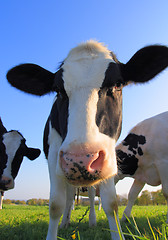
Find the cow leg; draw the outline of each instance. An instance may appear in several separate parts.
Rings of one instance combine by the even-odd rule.
[[[119,220],[118,217],[118,209],[116,193],[114,181],[114,178],[110,178],[105,182],[100,185],[100,195],[102,202],[102,206],[106,214],[108,219],[109,225],[111,231],[111,235],[112,239],[116,240],[120,240],[120,238],[117,227],[114,215],[114,211],[115,211],[119,225],[120,226]],[[123,238],[124,240],[124,235]],[[120,228],[121,230],[121,227]],[[115,232],[112,232],[113,231]]]
[[[102,206],[101,199],[102,198],[98,197],[99,203],[98,210],[100,211]]]
[[[49,214],[50,218],[47,236],[46,240],[56,240],[57,238],[57,231],[60,218],[64,211],[66,202],[66,182],[64,177],[60,175],[56,171],[57,167],[57,158],[59,146],[61,145],[61,138],[59,138],[58,134],[53,130],[50,135],[51,140],[52,138],[52,143],[49,148],[48,160],[48,164],[50,180],[50,191],[49,210]]]
[[[61,223],[60,228],[67,228],[69,226],[70,222],[71,212],[74,198],[76,189],[75,187],[67,183],[66,186],[66,205],[65,210],[63,216],[62,222]]]
[[[161,181],[163,194],[167,202],[167,210],[168,208],[168,181],[167,168],[167,164],[159,164],[157,167],[159,172]],[[167,218],[166,223],[168,223],[168,209],[167,212]],[[162,160],[163,162],[165,161],[163,160]]]
[[[168,192],[165,194],[164,190],[163,192],[166,199],[167,205],[167,218],[166,222],[168,225]]]
[[[162,190],[167,203],[167,218],[166,223],[168,223],[168,187],[167,182],[168,184],[168,178],[166,183],[165,179],[164,178],[164,183],[162,180]]]
[[[135,179],[132,186],[131,187],[131,188],[128,195],[128,203],[124,211],[121,221],[127,221],[127,218],[129,218],[131,214],[131,211],[135,201],[138,196],[138,195],[142,189],[144,187],[145,183],[140,182]]]
[[[0,193],[0,211],[2,208],[3,200],[4,196],[4,192],[2,190]]]
[[[60,218],[62,215],[63,214],[66,202],[66,186],[65,181],[64,181],[60,178],[56,178],[54,182],[55,183],[51,182],[50,198],[49,205],[49,214],[50,218],[49,225],[48,229],[47,240],[56,240],[57,238],[57,231]]]
[[[88,190],[88,194],[90,202],[90,206],[89,221],[89,225],[90,227],[95,226],[96,226],[96,220],[95,205],[95,195],[96,191],[94,187],[89,187]]]

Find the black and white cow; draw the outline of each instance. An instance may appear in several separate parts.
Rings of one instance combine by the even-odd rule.
[[[41,153],[40,149],[32,148],[27,147],[25,138],[23,137],[21,133],[15,130],[7,131],[2,122],[0,118],[0,206],[2,209],[2,204],[4,193],[4,191],[15,188],[14,187],[14,179],[15,179],[17,175],[24,156],[25,156],[31,160],[33,160],[37,158],[40,154]]]
[[[121,179],[125,177],[130,177],[134,178],[133,184],[129,192],[128,199],[128,203],[123,215],[122,221],[126,221],[126,216],[130,218],[132,208],[135,201],[138,195],[146,183],[152,186],[157,186],[162,184],[162,189],[168,205],[168,111],[145,120],[141,122],[133,128],[124,140],[118,145],[116,149],[117,153],[117,160],[119,169],[118,174],[115,178],[116,183]],[[167,216],[167,223],[168,221],[168,214]]]
[[[37,65],[33,64],[23,64],[15,67],[8,72],[7,77],[8,81],[15,87],[23,91],[40,96],[52,92],[57,92],[57,96],[53,104],[44,132],[44,151],[48,161],[51,187],[50,188],[50,221],[48,231],[47,240],[56,239],[57,231],[59,220],[64,210],[66,202],[66,189],[67,183],[70,188],[74,186],[89,186],[97,184],[101,182],[100,193],[104,210],[108,218],[110,229],[117,232],[111,232],[112,238],[117,240],[119,238],[113,212],[118,210],[114,180],[113,176],[117,175],[117,167],[115,147],[116,142],[120,135],[122,122],[122,88],[130,82],[139,83],[147,82],[168,66],[168,48],[164,46],[149,46],[140,50],[125,64],[119,63],[113,53],[106,48],[103,44],[90,40],[72,49],[56,73],[52,73]]]

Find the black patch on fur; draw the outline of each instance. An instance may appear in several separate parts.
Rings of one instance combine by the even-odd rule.
[[[146,143],[146,139],[145,136],[141,135],[137,135],[133,133],[131,133],[123,140],[122,144],[125,146],[128,146],[128,150],[133,154],[124,152],[123,151],[119,149],[116,151],[117,155],[117,164],[119,169],[123,174],[134,175],[134,174],[138,167],[138,157],[137,155],[141,156],[143,155],[143,151],[141,147],[138,145],[143,145]]]
[[[22,163],[25,151],[25,140],[24,137],[21,141],[20,145],[17,150],[15,154],[14,158],[12,162],[11,173],[12,177],[15,179],[18,173],[21,163]]]
[[[108,69],[106,70],[105,77],[104,81],[103,81],[101,89],[99,91],[99,99],[97,104],[96,123],[99,128],[99,131],[104,134],[116,139],[116,141],[119,137],[121,132],[122,118],[122,89],[120,89],[120,91],[116,90],[116,87],[118,87],[119,83],[122,84],[122,79],[120,75],[118,65],[114,63],[110,63]]]
[[[137,154],[141,156],[143,155],[143,152],[140,146],[138,145],[144,145],[146,143],[146,139],[145,136],[141,135],[137,135],[133,133],[130,133],[124,140],[122,143],[124,146],[128,146],[128,150],[132,151],[134,155],[135,154],[136,155]]]
[[[7,161],[7,157],[8,159],[6,152],[6,148],[4,143],[3,142],[3,136],[0,136],[0,179],[2,177],[3,171],[6,167]]]
[[[138,167],[138,158],[135,157],[135,155],[128,154],[122,151],[122,150],[118,150],[116,151],[117,157],[117,162],[118,168],[123,174],[134,175],[134,174]]]
[[[57,92],[57,98],[53,105],[48,119],[44,130],[43,143],[43,148],[45,153],[46,159],[48,156],[48,151],[49,147],[48,143],[49,125],[50,121],[51,123],[52,128],[54,128],[58,132],[62,139],[62,141],[64,140],[67,134],[67,125],[68,115],[69,99],[64,89],[64,82],[62,78],[63,70],[60,69],[58,74],[56,78],[57,80],[56,88],[55,89]]]

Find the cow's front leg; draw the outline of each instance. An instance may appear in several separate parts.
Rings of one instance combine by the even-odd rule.
[[[96,220],[95,205],[95,197],[96,189],[93,187],[89,187],[88,190],[88,194],[90,202],[90,206],[89,221],[89,225],[90,227],[95,226],[96,226]]]
[[[65,207],[66,199],[65,182],[60,178],[56,179],[56,180],[54,184],[51,183],[50,199],[49,208],[49,214],[50,218],[49,225],[48,229],[47,240],[56,240],[57,238],[57,234],[58,226],[60,218],[62,215]]]
[[[75,197],[76,187],[73,186],[67,183],[66,186],[66,205],[65,210],[63,216],[62,222],[61,223],[60,228],[67,228],[69,226],[70,222],[71,213],[74,197]]]
[[[127,217],[128,219],[131,215],[131,211],[136,199],[137,199],[138,195],[144,186],[146,184],[142,182],[140,182],[135,179],[132,186],[131,187],[131,188],[128,195],[128,203],[124,211],[121,221],[124,222],[122,221],[127,221]]]
[[[108,219],[109,225],[111,232],[111,236],[113,240],[120,240],[120,238],[117,227],[114,215],[114,211],[115,211],[119,225],[120,226],[119,220],[118,217],[118,208],[116,194],[115,186],[114,182],[114,178],[110,178],[105,182],[100,185],[100,194],[103,208],[106,214]],[[121,231],[121,226],[120,229]],[[123,238],[124,240],[124,237]]]
[[[50,135],[51,140],[49,142],[50,144],[48,158],[48,164],[50,180],[50,193],[49,210],[49,214],[50,218],[47,237],[47,240],[56,240],[57,238],[57,233],[59,221],[64,211],[65,206],[66,202],[66,183],[65,179],[63,175],[61,175],[61,171],[58,171],[59,167],[59,165],[57,161],[58,151],[59,148],[61,143],[61,139],[57,133],[53,130]]]
[[[57,231],[60,218],[62,215],[63,214],[66,202],[66,196],[65,181],[59,177],[56,177],[54,183],[52,181],[51,184],[50,196],[49,209],[49,214],[50,218],[49,225],[48,229],[47,240],[56,240],[57,238]]]

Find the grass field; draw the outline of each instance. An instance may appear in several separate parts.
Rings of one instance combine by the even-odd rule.
[[[47,232],[48,224],[49,220],[48,207],[44,206],[38,206],[4,205],[3,210],[0,211],[0,240],[40,240],[45,239]],[[155,240],[155,236],[157,240],[168,239],[168,229],[165,224],[167,207],[165,206],[134,206],[132,213],[139,229],[142,235],[148,237],[143,239]],[[107,229],[108,229],[108,222],[103,210],[98,211],[96,206],[97,223],[97,227],[89,228],[88,223],[89,217],[89,213],[86,215],[79,225],[78,230],[79,230],[80,240],[106,240],[110,239],[110,233]],[[85,212],[87,207],[78,206],[72,213],[72,222],[70,227],[66,230],[60,229],[58,235],[62,238],[68,240],[74,239],[72,237],[73,231],[77,226],[79,221]],[[122,224],[122,231],[128,233],[127,226],[135,235],[137,232],[133,225],[135,224],[126,223],[128,224]],[[121,218],[124,208],[125,207],[119,207],[119,218]],[[147,217],[149,220],[151,225],[155,235],[154,237],[148,223]],[[166,232],[162,235],[157,231],[163,232],[163,225]],[[126,239],[135,239],[129,236],[125,236]],[[78,236],[76,236],[76,240],[79,240]],[[133,222],[133,219],[130,220]]]

